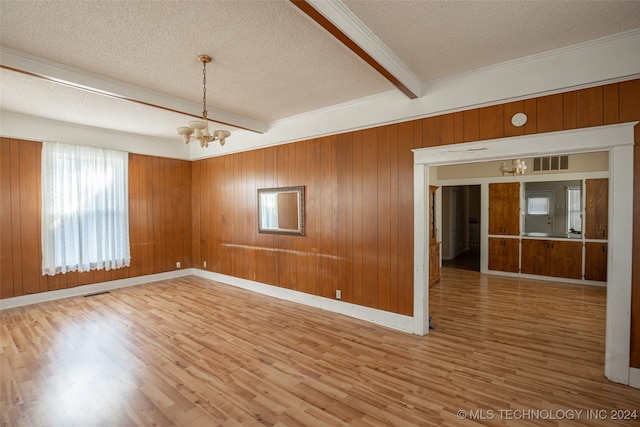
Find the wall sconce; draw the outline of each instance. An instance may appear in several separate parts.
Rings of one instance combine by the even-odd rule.
[[[502,162],[499,170],[500,170],[503,176],[510,174],[513,176],[518,175],[523,175],[527,167],[523,160],[518,159],[512,161],[512,167],[510,170],[507,166],[506,162]]]

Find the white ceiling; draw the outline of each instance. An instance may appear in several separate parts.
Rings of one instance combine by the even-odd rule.
[[[399,89],[288,1],[0,1],[0,37],[2,65],[51,76],[63,81],[199,116],[202,102],[202,67],[197,54],[208,54],[214,58],[207,68],[207,99],[209,117],[242,127],[267,130],[278,120]],[[393,61],[424,85],[441,78],[634,29],[640,28],[640,1],[344,1],[338,4],[349,20],[389,51]],[[186,115],[95,93],[6,69],[0,70],[1,110],[166,139],[179,139],[174,130],[191,119]],[[311,1],[318,9],[329,4]]]

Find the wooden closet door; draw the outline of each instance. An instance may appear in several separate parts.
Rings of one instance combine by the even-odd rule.
[[[489,238],[488,270],[511,272],[515,273],[519,272],[519,240],[510,238]]]
[[[523,239],[521,247],[522,258],[521,265],[521,272],[527,274],[544,275],[548,275],[549,251],[549,242],[545,240]]]
[[[600,179],[587,179],[585,183],[585,219],[584,230],[585,238],[590,239],[608,239],[608,178]]]
[[[498,235],[509,235],[516,236],[520,234],[520,183],[495,183],[489,184],[489,234]]]
[[[607,243],[593,242],[585,242],[585,279],[597,281],[607,281],[607,253],[608,245]]]
[[[555,277],[569,278],[578,279],[582,278],[582,242],[560,241],[552,241],[550,249],[549,263],[548,265],[549,271],[548,275]]]

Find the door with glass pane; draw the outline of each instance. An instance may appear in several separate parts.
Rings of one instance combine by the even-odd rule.
[[[554,191],[528,191],[525,195],[525,231],[548,234],[553,234],[553,229],[554,213],[553,209],[554,205]]]

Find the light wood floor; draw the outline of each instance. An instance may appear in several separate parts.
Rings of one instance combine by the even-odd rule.
[[[122,289],[91,297],[75,297],[1,312],[1,408],[3,425],[28,426],[263,426],[505,425],[640,425],[638,421],[612,421],[612,410],[640,410],[640,390],[608,382],[603,375],[605,312],[605,288],[555,284],[484,276],[474,272],[443,268],[443,282],[431,290],[431,307],[436,329],[427,337],[413,336],[342,316],[191,277]],[[488,419],[460,420],[458,410],[467,415]],[[573,416],[568,420],[557,420],[561,416]]]

